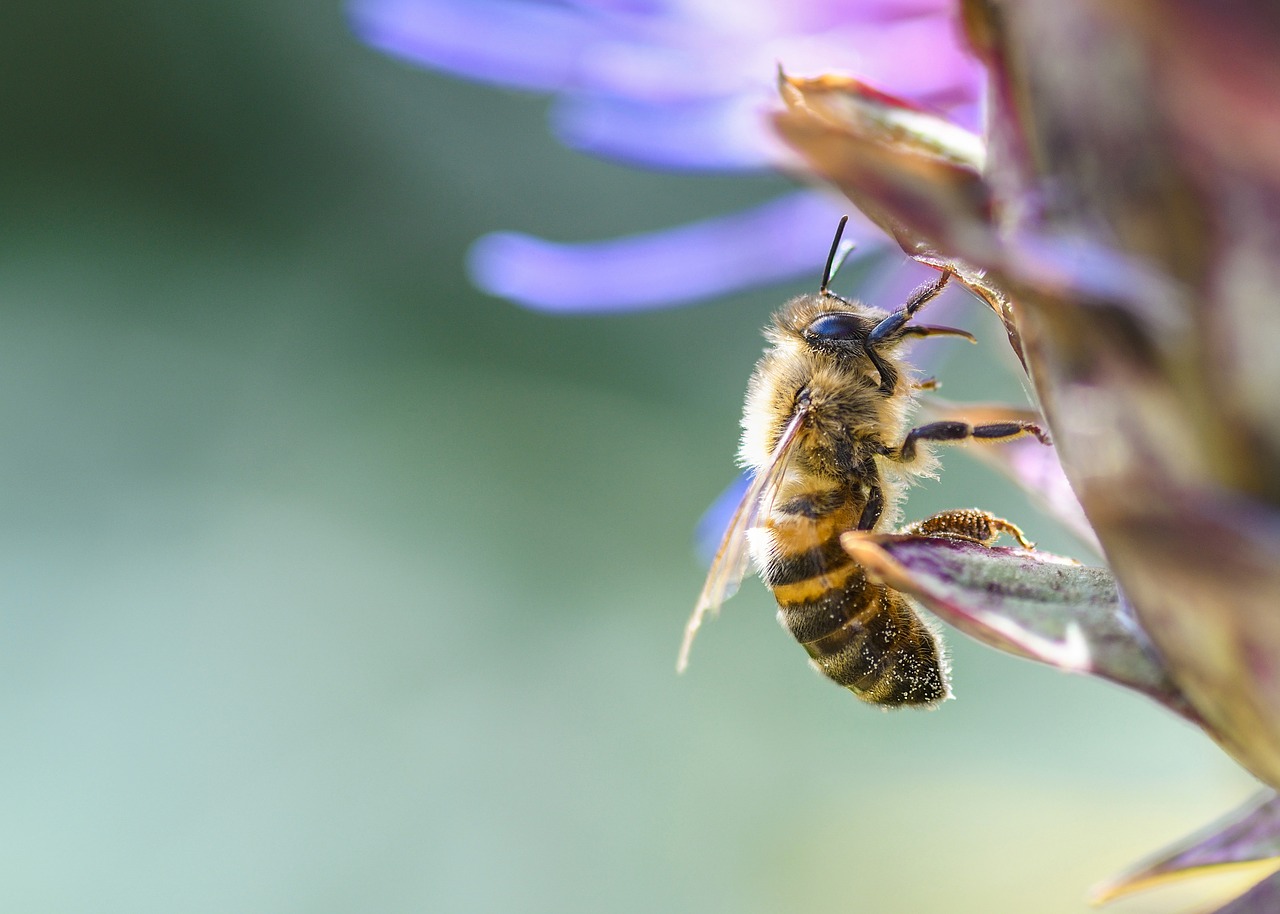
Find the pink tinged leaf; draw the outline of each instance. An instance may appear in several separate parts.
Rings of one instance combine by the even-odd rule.
[[[1108,882],[1095,888],[1091,894],[1092,902],[1101,903],[1169,881],[1225,867],[1266,861],[1280,867],[1280,796],[1268,790],[1233,812]],[[1274,913],[1280,906],[1262,908],[1246,907],[1237,910]],[[1272,887],[1270,897],[1280,901],[1276,885]]]
[[[1046,553],[989,547],[944,537],[846,533],[841,544],[873,577],[914,598],[949,624],[991,647],[1068,671],[1098,676],[1142,693],[1198,724],[1200,720],[1175,686],[1108,571]]]

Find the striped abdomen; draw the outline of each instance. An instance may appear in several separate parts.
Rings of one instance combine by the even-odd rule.
[[[853,522],[862,507],[851,500],[830,507],[831,492],[820,498],[792,500],[791,505],[804,504],[804,511],[775,510],[768,526],[774,542],[762,576],[780,605],[779,620],[804,647],[820,671],[867,702],[884,705],[931,705],[949,695],[939,642],[902,595],[886,586],[869,582],[861,569],[839,545],[839,535],[855,526]],[[831,509],[815,512],[814,506],[824,500]]]

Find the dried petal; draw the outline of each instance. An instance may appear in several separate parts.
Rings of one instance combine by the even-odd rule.
[[[1280,799],[1274,791],[1268,791],[1209,826],[1170,847],[1113,880],[1095,889],[1090,900],[1100,903],[1182,876],[1229,865],[1280,858]],[[1275,912],[1276,907],[1239,909]],[[1280,866],[1280,859],[1273,859],[1274,866]]]
[[[783,139],[799,152],[811,169],[841,189],[858,208],[919,262],[950,271],[1001,318],[1015,353],[1023,360],[1021,341],[1008,296],[980,270],[966,261],[992,263],[1000,259],[999,244],[992,221],[990,193],[981,174],[986,154],[980,137],[904,99],[880,91],[858,80],[833,75],[804,80],[780,74],[779,88],[788,109],[774,116],[774,125]]]
[[[991,255],[990,199],[981,173],[984,152],[979,138],[943,118],[851,78],[831,76],[800,80],[780,73],[779,88],[787,109],[773,118],[781,137],[801,154],[812,169],[846,193],[861,210],[912,255],[936,254],[938,238],[962,243],[949,245],[950,256],[970,258],[972,254]]]
[[[945,621],[989,646],[1072,672],[1089,673],[1142,692],[1181,715],[1199,723],[1199,719],[1168,676],[1168,672],[1106,569],[1081,565],[1074,560],[1044,553],[986,546],[942,537],[849,533],[842,536],[843,547],[875,577],[913,597]]]

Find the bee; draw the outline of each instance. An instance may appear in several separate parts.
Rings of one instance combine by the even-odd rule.
[[[739,460],[755,474],[725,534],[685,634],[677,667],[683,671],[694,636],[704,618],[737,590],[750,556],[779,604],[779,621],[806,650],[814,667],[864,701],[886,707],[936,705],[950,696],[948,662],[937,633],[899,592],[870,580],[839,543],[846,531],[887,531],[897,522],[901,497],[913,477],[932,473],[936,462],[930,451],[933,443],[1006,440],[1029,434],[1049,443],[1039,426],[1021,420],[973,426],[962,421],[940,421],[908,429],[908,418],[920,391],[935,386],[931,381],[917,381],[900,351],[908,341],[935,336],[973,337],[960,329],[912,323],[920,310],[943,291],[953,274],[948,270],[913,292],[903,306],[890,313],[840,296],[828,289],[847,216],[839,222],[817,294],[800,295],[783,305],[764,332],[770,344],[750,379],[744,410]],[[992,546],[1003,532],[1027,549],[1034,548],[1017,526],[976,508],[944,512],[903,528],[903,532],[955,538]]]

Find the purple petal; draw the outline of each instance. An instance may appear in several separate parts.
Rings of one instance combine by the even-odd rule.
[[[982,67],[961,43],[958,25],[951,15],[923,17],[879,24],[870,29],[866,25],[850,24],[816,38],[802,36],[794,39],[795,51],[791,51],[787,42],[780,42],[776,55],[787,71],[802,75],[816,75],[826,72],[842,72],[852,74],[862,81],[947,114],[949,119],[969,129],[977,129],[978,125],[967,121],[968,111],[984,93],[985,73]],[[952,109],[966,108],[966,122],[959,121]]]
[[[642,166],[691,170],[740,170],[769,168],[787,156],[761,114],[766,107],[754,98],[735,96],[678,103],[648,104],[610,96],[565,96],[552,109],[552,128],[560,140],[568,146],[591,154]]]
[[[1022,438],[997,447],[977,449],[973,451],[979,458],[999,469],[1018,484],[1053,516],[1064,524],[1083,542],[1101,554],[1101,547],[1067,478],[1054,448],[1045,446],[1033,438]]]
[[[695,550],[703,565],[709,567],[714,559],[718,546],[723,539],[735,511],[745,494],[753,478],[753,473],[744,470],[715,500],[698,521],[695,530]]]
[[[954,0],[807,0],[788,5],[787,14],[792,18],[797,30],[814,31],[831,28],[852,21],[881,22],[947,13],[955,8]]]
[[[353,29],[368,43],[391,54],[471,79],[549,92],[571,84],[585,49],[600,38],[599,27],[586,16],[564,7],[507,0],[352,0],[349,7]]]
[[[1280,857],[1280,797],[1268,790],[1214,823],[1163,851],[1112,881],[1095,889],[1091,899],[1096,903],[1101,903],[1145,888],[1190,870],[1204,870],[1229,864],[1266,860]],[[1274,912],[1280,907],[1239,909]]]
[[[557,312],[623,312],[676,305],[788,279],[806,272],[819,275],[823,251],[829,246],[832,227],[843,210],[838,202],[817,193],[801,191],[747,211],[658,232],[584,244],[559,244],[516,233],[495,233],[481,238],[470,251],[469,264],[474,283],[488,292],[535,309]],[[864,222],[860,242],[865,246],[880,245],[878,233]]]

